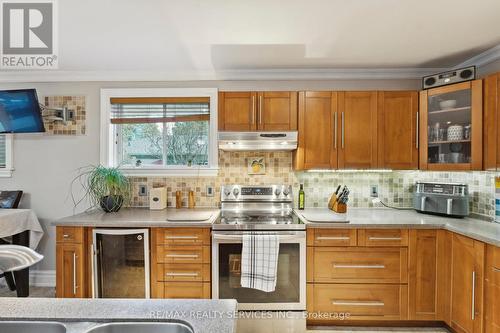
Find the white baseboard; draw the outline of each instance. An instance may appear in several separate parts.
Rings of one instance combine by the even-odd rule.
[[[41,287],[55,287],[56,283],[56,275],[55,270],[34,270],[30,271],[30,286]],[[0,279],[0,287],[2,287],[6,286],[6,283],[4,278]]]

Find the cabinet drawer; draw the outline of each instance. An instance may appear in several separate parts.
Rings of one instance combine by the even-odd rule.
[[[307,231],[307,246],[356,246],[357,242],[357,235],[355,229],[321,229],[311,229]]]
[[[210,246],[157,246],[157,263],[210,263]]]
[[[314,248],[314,270],[313,274],[314,282],[362,283],[407,283],[407,248],[328,248]]]
[[[158,281],[206,281],[210,282],[210,264],[157,264],[158,277]]]
[[[398,320],[402,320],[407,318],[407,285],[391,285],[369,284],[362,285],[352,284],[313,284],[313,300],[312,304],[314,312],[335,313],[350,313],[349,319]]]
[[[210,282],[163,282],[163,298],[180,299],[207,299],[211,298]]]
[[[408,246],[408,230],[404,229],[363,229],[358,231],[358,246],[396,246],[398,247],[403,246]]]
[[[82,227],[56,227],[56,241],[58,242],[71,243],[82,243],[84,238],[84,228]]]
[[[158,244],[179,245],[210,245],[210,228],[159,228],[156,235]]]

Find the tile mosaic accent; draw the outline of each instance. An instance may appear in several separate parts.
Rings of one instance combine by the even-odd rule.
[[[411,207],[415,181],[424,181],[457,182],[468,184],[471,198],[470,207],[471,213],[483,215],[490,218],[494,217],[494,178],[496,173],[483,171],[471,172],[435,172],[413,171],[371,172],[364,171],[354,172],[333,171],[329,172],[294,172],[292,168],[292,154],[288,152],[269,152],[265,153],[245,152],[227,152],[219,151],[219,172],[217,177],[191,177],[181,178],[165,177],[131,178],[134,194],[131,205],[141,207],[147,207],[149,202],[149,196],[138,196],[139,186],[145,184],[150,188],[163,186],[167,186],[168,206],[175,207],[175,191],[181,190],[183,195],[183,204],[187,207],[187,194],[190,189],[195,191],[196,203],[197,207],[218,207],[220,203],[220,186],[224,184],[239,184],[254,185],[277,184],[292,184],[294,192],[294,200],[296,204],[299,185],[303,182],[306,195],[305,207],[326,207],[330,196],[339,184],[347,185],[351,192],[348,207],[373,207],[370,196],[370,185],[378,185],[379,198],[388,205],[400,207]],[[247,175],[248,158],[263,156],[266,161],[266,175]],[[209,197],[206,193],[206,186],[214,187],[214,196]]]
[[[53,135],[84,135],[86,128],[86,105],[85,96],[46,96],[44,99],[44,105],[50,108],[57,108],[66,107],[75,113],[74,119],[66,122],[66,125],[61,121],[51,122],[53,121],[44,121],[46,132]]]

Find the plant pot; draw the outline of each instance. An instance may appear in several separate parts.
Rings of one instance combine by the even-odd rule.
[[[106,212],[118,212],[122,206],[124,199],[123,201],[123,196],[119,195],[118,196],[114,195],[109,195],[101,198],[100,203],[101,208]]]

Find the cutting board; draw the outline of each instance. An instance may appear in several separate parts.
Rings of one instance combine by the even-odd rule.
[[[167,216],[167,221],[178,222],[182,221],[191,222],[199,222],[208,220],[213,216],[213,212],[207,211],[196,211],[182,210],[184,211],[169,212]]]
[[[346,217],[345,214],[337,214],[333,212],[325,211],[310,211],[306,212],[302,212],[300,213],[304,218],[310,222],[315,222],[336,223],[347,223],[349,222]]]

